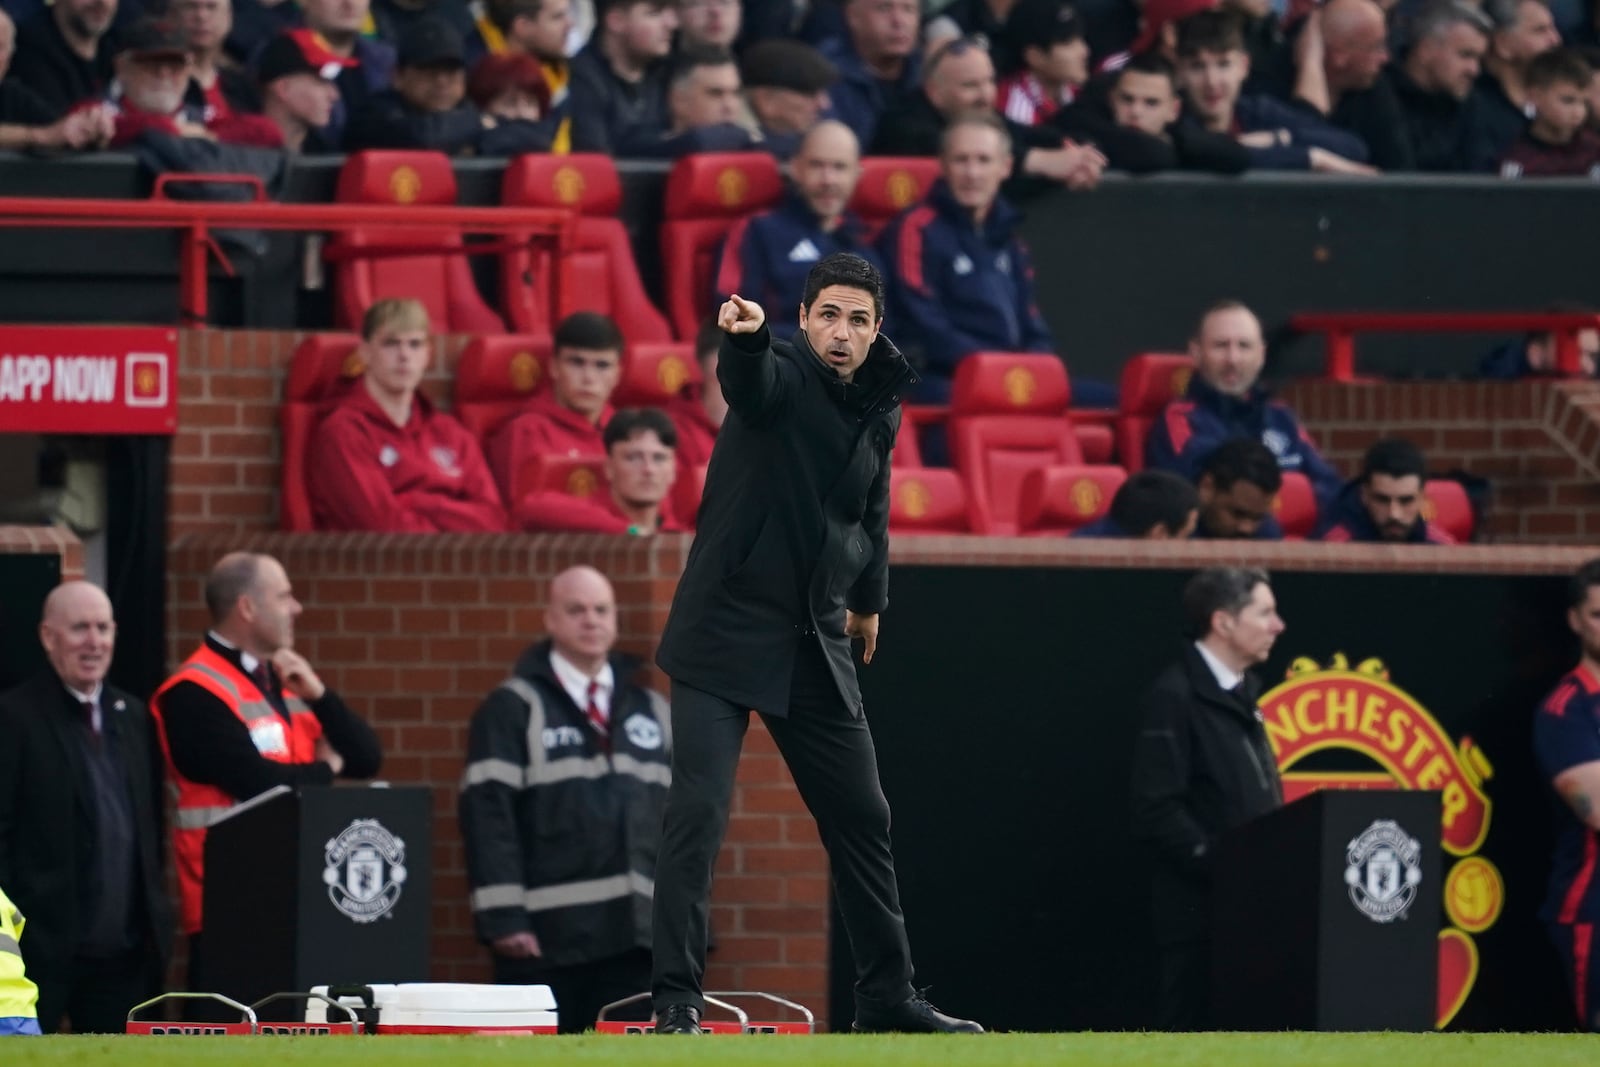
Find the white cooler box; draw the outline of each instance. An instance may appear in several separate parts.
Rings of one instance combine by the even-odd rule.
[[[370,986],[378,1016],[377,1029],[378,1034],[483,1034],[508,1035],[557,1034],[558,1023],[557,1004],[548,985],[511,986],[444,983],[411,983]],[[306,1023],[326,1024],[329,1005],[314,998],[307,1001]],[[359,1011],[366,1006],[360,996],[340,996],[337,1001]],[[329,987],[319,985],[310,992],[326,996]],[[341,1014],[334,1011],[335,1023]]]

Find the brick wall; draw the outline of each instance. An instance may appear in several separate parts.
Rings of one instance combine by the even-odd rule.
[[[82,544],[70,530],[64,527],[18,526],[0,525],[0,554],[59,556],[61,560],[61,575],[63,581],[82,579],[84,575],[84,554]]]

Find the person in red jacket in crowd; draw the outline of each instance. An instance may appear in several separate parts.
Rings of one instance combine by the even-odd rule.
[[[675,449],[679,440],[672,421],[660,408],[620,410],[607,423],[604,433],[606,490],[584,498],[556,491],[544,491],[527,495],[516,505],[515,520],[525,530],[578,531],[649,536],[659,532],[681,532],[686,529],[676,521],[665,501],[676,479]]]
[[[499,493],[476,439],[454,418],[437,410],[418,390],[430,356],[430,323],[424,306],[413,298],[376,301],[363,319],[361,355],[367,371],[324,417],[316,434],[317,459],[308,466],[308,492],[317,530],[397,532],[499,532],[509,527]]]
[[[623,342],[621,331],[612,319],[600,313],[585,311],[570,314],[557,325],[553,340],[554,353],[550,371],[551,391],[534,397],[523,410],[493,432],[486,443],[490,463],[508,503],[515,509],[519,495],[515,490],[524,467],[546,456],[572,458],[604,456],[606,448],[602,433],[613,412],[609,400],[620,379]]]
[[[701,383],[687,387],[666,409],[676,428],[678,439],[676,454],[678,463],[685,469],[708,465],[717,434],[728,412],[728,405],[723,395],[717,375],[718,354],[723,333],[713,317],[704,322],[696,337],[696,356],[701,372]]]

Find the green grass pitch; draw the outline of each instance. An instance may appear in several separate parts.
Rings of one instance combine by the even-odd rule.
[[[977,1036],[710,1036],[696,1039],[643,1036],[529,1037],[297,1037],[166,1038],[162,1037],[61,1037],[0,1039],[0,1063],[8,1067],[257,1067],[327,1064],[336,1067],[470,1067],[625,1064],[629,1067],[777,1067],[821,1065],[848,1067],[994,1067],[1035,1064],[1068,1067],[1516,1067],[1589,1067],[1600,1062],[1600,1037],[1570,1034],[1088,1034],[996,1034]]]

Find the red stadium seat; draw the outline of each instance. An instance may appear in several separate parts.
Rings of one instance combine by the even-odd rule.
[[[1128,476],[1122,467],[1103,465],[1041,467],[1027,473],[1021,484],[1018,508],[1018,524],[1021,533],[1039,535],[1062,535],[1100,520],[1108,511],[1114,496]]]
[[[1461,483],[1452,479],[1430,479],[1425,483],[1422,517],[1437,526],[1459,543],[1466,543],[1472,540],[1476,525],[1476,516],[1469,497]]]
[[[282,449],[280,507],[280,528],[286,531],[303,532],[314,529],[305,476],[309,442],[324,409],[364,372],[365,368],[358,351],[360,338],[352,334],[318,334],[307,337],[295,350],[291,358],[285,389],[285,401],[280,410],[280,424]]]
[[[893,449],[892,465],[896,469],[921,469],[923,464],[918,436],[921,429],[913,416],[909,407],[902,406],[902,420]]]
[[[1018,500],[1022,479],[1030,470],[1056,465],[1081,465],[1084,458],[1071,422],[1065,415],[1069,396],[1069,384],[1064,364],[1054,355],[991,353],[974,353],[957,363],[948,431],[952,458],[967,487],[974,529],[982,534],[1013,535],[1018,530]]]
[[[875,239],[881,230],[895,217],[922,199],[940,174],[939,160],[933,158],[911,157],[866,157],[861,160],[862,171],[849,206],[865,223],[869,239]]]
[[[1117,457],[1130,474],[1143,468],[1146,438],[1153,423],[1169,402],[1182,396],[1187,389],[1193,366],[1192,358],[1179,354],[1144,353],[1133,357],[1123,366],[1119,394],[1119,412],[1115,428]]]
[[[673,513],[686,528],[693,529],[696,525],[698,510],[703,494],[707,470],[707,465],[689,466],[679,465],[670,500]]]
[[[529,398],[539,391],[548,377],[551,341],[546,336],[501,335],[475,338],[463,349],[456,372],[454,395],[454,413],[482,444],[501,423],[519,410]]]
[[[971,532],[965,491],[959,477],[954,471],[946,469],[903,469],[891,468],[891,499],[889,530],[896,535],[963,534]]]
[[[661,229],[661,254],[666,307],[679,340],[692,341],[700,325],[712,311],[712,282],[724,239],[740,218],[773,206],[782,196],[783,184],[776,160],[766,152],[693,154],[677,160],[669,174],[663,203],[664,219]]]
[[[554,491],[580,498],[588,498],[607,491],[604,456],[540,456],[529,459],[513,478],[513,501],[519,501],[533,493]]]
[[[501,201],[508,206],[561,208],[578,212],[571,249],[560,263],[549,249],[535,246],[504,254],[500,264],[503,299],[515,331],[533,334],[549,333],[556,322],[574,312],[587,309],[612,316],[630,343],[673,341],[671,327],[645,293],[626,230],[616,216],[621,206],[621,185],[611,158],[595,154],[552,155],[526,154],[515,158],[504,172]],[[560,305],[551,309],[537,297],[559,291]],[[555,285],[552,278],[559,270],[561,285]]]
[[[615,408],[640,407],[662,407],[678,397],[686,385],[701,383],[700,369],[690,346],[678,343],[660,344],[630,344],[624,359],[619,383],[611,401]]]
[[[1311,534],[1317,524],[1318,509],[1314,491],[1310,481],[1304,473],[1284,471],[1282,475],[1282,486],[1273,503],[1273,511],[1282,529],[1286,540],[1303,540]]]
[[[336,321],[342,327],[357,329],[368,306],[381,298],[404,297],[422,300],[436,332],[503,333],[506,325],[479,295],[466,255],[448,250],[465,247],[462,232],[456,226],[424,230],[375,227],[354,231],[330,243],[329,254],[335,265]],[[401,212],[409,205],[455,205],[458,189],[448,156],[436,152],[369,151],[349,155],[339,175],[335,200],[343,203],[394,204]],[[386,249],[439,248],[435,251],[363,257],[351,253]]]

